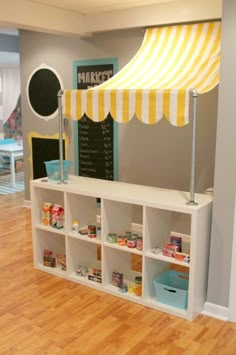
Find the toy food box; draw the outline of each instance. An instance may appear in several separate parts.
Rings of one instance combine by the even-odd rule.
[[[52,203],[48,202],[46,202],[43,204],[42,211],[42,224],[46,226],[51,226],[52,222],[52,211],[53,207]]]
[[[52,227],[59,229],[64,227],[64,208],[60,205],[56,204],[53,206],[52,213]]]

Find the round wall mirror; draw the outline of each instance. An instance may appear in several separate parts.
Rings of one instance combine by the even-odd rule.
[[[28,99],[29,105],[32,111],[39,117],[46,120],[53,118],[57,115],[58,107],[58,96],[57,98],[58,91],[62,89],[62,83],[60,78],[56,71],[52,68],[44,64],[35,69],[29,77],[26,90]]]

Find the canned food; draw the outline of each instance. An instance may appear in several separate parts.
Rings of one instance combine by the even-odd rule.
[[[135,276],[135,292],[136,296],[141,296],[142,294],[142,278],[141,276],[137,276],[136,278]]]
[[[138,236],[136,242],[136,247],[138,250],[142,250],[143,248],[143,240],[142,236]]]
[[[118,236],[117,239],[117,244],[120,246],[126,246],[127,244],[127,237],[125,236]]]
[[[133,234],[127,241],[127,246],[130,248],[135,248],[136,246],[136,238]]]
[[[96,238],[96,225],[88,225],[88,237],[91,238]]]

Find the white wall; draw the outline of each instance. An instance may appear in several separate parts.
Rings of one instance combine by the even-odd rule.
[[[214,304],[218,304],[227,307],[229,306],[229,290],[231,270],[232,250],[233,237],[236,182],[236,149],[235,144],[236,122],[235,116],[236,106],[235,96],[236,90],[236,48],[235,44],[236,30],[236,0],[224,0],[223,5],[223,13],[222,22],[223,26],[221,52],[222,50],[220,77],[218,114],[216,149],[215,174],[215,184],[213,214],[212,222],[211,245],[209,272],[208,301]],[[236,271],[233,269],[234,275]]]

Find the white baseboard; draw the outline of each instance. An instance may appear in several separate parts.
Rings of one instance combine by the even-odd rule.
[[[226,321],[230,320],[229,319],[229,308],[225,307],[215,304],[209,302],[205,302],[204,307],[202,314],[215,318]]]
[[[29,200],[24,200],[23,207],[31,208],[31,201]]]

